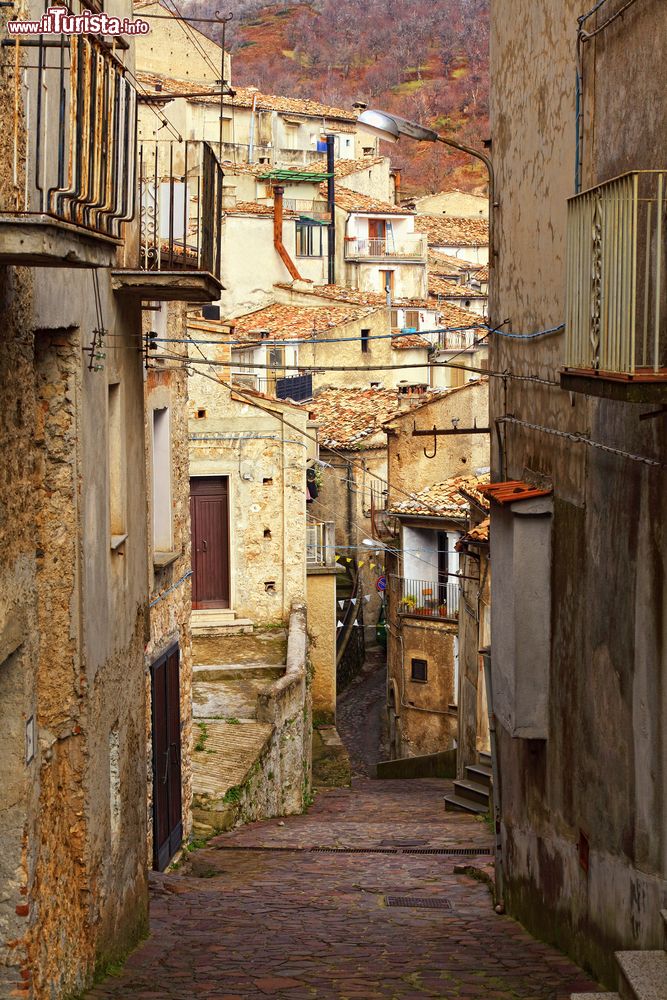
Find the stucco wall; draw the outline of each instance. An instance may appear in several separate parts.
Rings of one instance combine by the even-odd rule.
[[[163,74],[169,77],[213,85],[220,79],[221,63],[221,47],[198,30],[196,24],[189,25],[197,38],[198,48],[193,44],[182,24],[177,18],[169,19],[169,9],[158,3],[150,3],[136,3],[134,7],[135,17],[147,20],[151,29],[148,34],[135,36],[136,65],[138,70],[151,73]],[[225,57],[225,78],[231,83],[231,57],[228,52]],[[158,13],[161,17],[150,17]],[[207,60],[201,50],[207,55]]]
[[[499,738],[507,906],[534,930],[561,945],[611,985],[615,983],[614,948],[662,947],[659,913],[667,870],[667,765],[664,735],[667,705],[652,693],[663,690],[667,654],[662,633],[665,548],[663,523],[664,472],[562,438],[515,425],[506,426],[502,462],[494,441],[494,475],[505,479],[537,473],[554,480],[548,737],[541,741],[512,740],[501,727]],[[498,265],[492,272],[491,316],[511,318],[514,331],[541,330],[564,321],[566,198],[574,193],[575,49],[579,4],[518,1],[492,4],[492,132],[498,196]],[[665,63],[663,5],[652,2],[636,5],[606,29],[585,53],[584,184],[635,167],[664,167],[665,125],[654,91]],[[507,380],[507,393],[495,378],[491,390],[491,420],[513,412],[523,420],[562,431],[586,429],[592,440],[664,462],[667,451],[665,423],[637,419],[648,408],[562,392],[557,386]],[[558,381],[558,369],[564,362],[564,337],[558,335],[524,343],[494,338],[490,368]],[[577,846],[583,832],[591,844],[588,873],[579,865]],[[652,71],[628,80],[627,65],[649,61]],[[503,582],[494,574],[492,602],[502,610]],[[598,17],[606,17],[620,5],[611,2]]]

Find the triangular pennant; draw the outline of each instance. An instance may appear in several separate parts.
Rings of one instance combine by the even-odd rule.
[[[345,560],[348,564],[352,562],[352,558],[350,557],[346,557],[346,560]]]
[[[375,570],[376,566],[377,565],[371,562],[370,564],[370,568],[371,570]]]
[[[341,559],[340,555],[336,554],[335,556],[335,560],[338,561]]]
[[[370,595],[366,595],[365,597],[364,595],[364,602],[368,603],[370,600]]]
[[[343,627],[343,623],[339,621],[338,620],[337,625],[338,628]]]
[[[363,567],[365,564],[365,562],[363,560],[358,563],[359,568]]]
[[[339,607],[342,608],[344,607],[345,601],[343,600],[339,600],[338,603]]]
[[[357,603],[357,599],[351,599],[350,603],[354,606],[356,606]]]

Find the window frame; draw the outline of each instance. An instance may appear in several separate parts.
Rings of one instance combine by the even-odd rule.
[[[295,251],[297,257],[321,259],[324,255],[323,226],[313,223],[300,220],[295,223]],[[316,242],[313,238],[313,230],[319,231],[319,252],[312,252]],[[304,253],[304,243],[306,248]]]

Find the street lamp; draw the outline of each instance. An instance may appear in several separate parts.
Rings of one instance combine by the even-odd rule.
[[[404,136],[420,141],[439,142],[465,153],[481,161],[486,167],[488,174],[489,200],[489,264],[493,265],[494,243],[494,221],[495,189],[493,164],[488,156],[482,152],[450,138],[441,135],[435,130],[382,111],[369,109],[362,112],[357,119],[357,124],[363,131],[390,142],[396,143]]]

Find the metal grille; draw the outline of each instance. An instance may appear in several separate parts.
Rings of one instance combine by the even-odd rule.
[[[402,907],[452,910],[451,902],[445,898],[432,898],[404,896],[388,896],[385,896],[385,902],[387,907]]]

